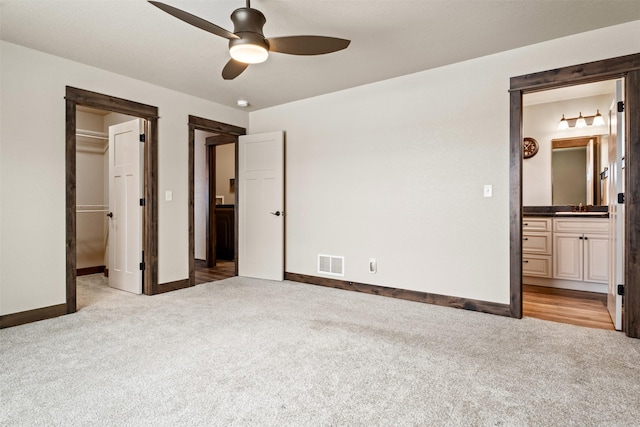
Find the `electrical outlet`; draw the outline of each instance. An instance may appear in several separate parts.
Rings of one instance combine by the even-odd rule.
[[[370,258],[369,263],[369,272],[373,274],[377,273],[377,262],[375,258]]]
[[[166,191],[165,192],[165,201],[172,201],[173,198],[172,191],[168,190]]]
[[[492,198],[492,185],[486,184],[488,185],[484,185],[484,197],[490,198],[491,196]]]

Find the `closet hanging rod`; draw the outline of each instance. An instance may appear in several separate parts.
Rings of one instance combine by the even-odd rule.
[[[109,138],[107,133],[80,129],[76,129],[76,136],[79,136],[91,138],[106,140],[110,139]]]

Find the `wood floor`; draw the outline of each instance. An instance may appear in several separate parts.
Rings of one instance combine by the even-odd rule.
[[[209,282],[221,280],[235,276],[235,261],[217,260],[215,267],[209,268],[206,267],[206,262],[201,260],[195,260],[195,283],[196,285]]]
[[[607,294],[594,293],[528,285],[523,285],[523,316],[587,327],[603,329],[615,330],[607,309]]]

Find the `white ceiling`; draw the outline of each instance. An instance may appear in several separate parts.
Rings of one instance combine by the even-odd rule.
[[[234,81],[224,81],[220,74],[229,57],[226,40],[191,26],[165,13],[143,0],[0,0],[0,39],[234,107],[238,99],[247,99],[252,104],[247,110],[255,110],[420,71],[572,34],[640,19],[640,0],[418,0],[252,0],[251,6],[262,11],[268,19],[264,29],[266,37],[293,35],[324,35],[350,39],[352,43],[346,50],[327,55],[310,57],[284,55],[273,53],[265,63],[253,65]],[[229,17],[233,10],[244,5],[244,0],[164,0],[169,4],[201,17],[229,30],[233,29]]]

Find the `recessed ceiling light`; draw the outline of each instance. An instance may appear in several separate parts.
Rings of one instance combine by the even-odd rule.
[[[246,100],[238,100],[237,103],[238,106],[241,107],[247,107],[249,106],[249,102]]]

